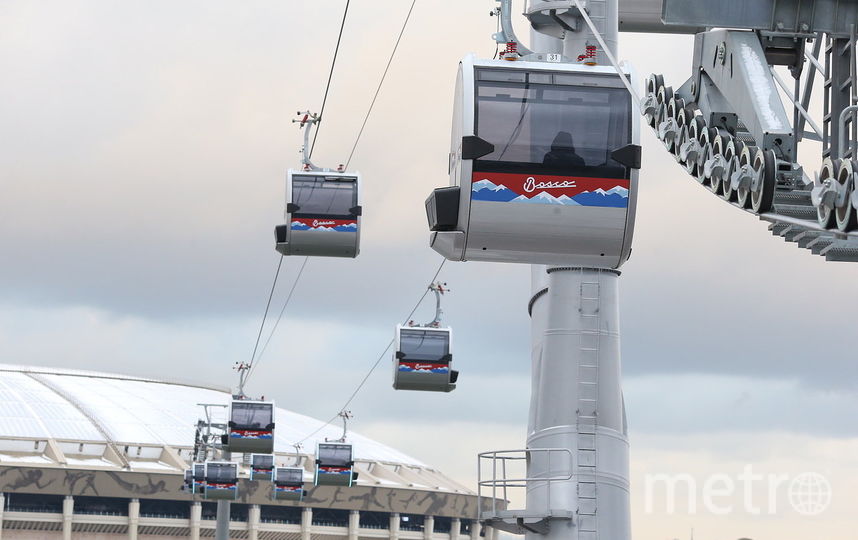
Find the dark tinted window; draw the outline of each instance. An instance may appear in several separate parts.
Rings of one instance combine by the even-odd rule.
[[[404,530],[413,531],[422,531],[424,527],[424,515],[406,514],[401,514],[400,519],[400,529]]]
[[[390,513],[380,512],[360,511],[360,528],[380,529],[389,530],[390,520]]]
[[[259,429],[264,428],[272,423],[273,415],[273,405],[262,403],[251,403],[233,402],[232,406],[231,419],[234,423],[236,428],[243,429]]]
[[[329,466],[340,466],[344,467],[349,465],[352,460],[351,455],[351,445],[337,444],[319,444],[319,458],[322,465]]]
[[[217,513],[217,502],[203,502],[202,504],[201,513],[202,519],[207,520],[215,520]]]
[[[252,467],[256,468],[269,469],[274,468],[274,456],[266,454],[254,454],[252,458]]]
[[[405,354],[405,360],[413,360],[441,362],[443,357],[449,353],[449,334],[445,332],[433,331],[414,328],[402,328],[400,334],[400,351]]]
[[[74,496],[74,513],[83,514],[110,515],[128,515],[128,506],[129,500],[121,498],[93,497],[89,496]]]
[[[285,506],[261,505],[260,521],[272,523],[279,523],[300,524],[302,508],[295,506]]]
[[[207,466],[206,481],[210,483],[235,483],[237,479],[237,469],[235,464],[223,463],[208,463]]]
[[[140,499],[140,516],[173,518],[178,519],[190,519],[191,502],[183,501]]]
[[[312,522],[313,525],[319,525],[343,527],[347,527],[349,520],[349,510],[314,508]]]
[[[248,521],[249,511],[249,505],[232,502],[230,504],[230,521]]]
[[[356,182],[352,179],[345,180],[338,177],[292,175],[292,202],[300,206],[295,216],[307,215],[312,216],[351,216],[350,209],[357,205]]]
[[[12,511],[33,512],[62,513],[64,497],[59,495],[40,495],[21,493],[5,493],[5,500],[6,510]]]
[[[449,533],[451,530],[452,522],[452,518],[439,516],[435,516],[434,519],[434,532],[445,533]]]
[[[303,469],[297,468],[285,468],[279,467],[275,469],[275,481],[280,484],[286,485],[290,484],[292,485],[303,484]]]
[[[493,75],[500,72],[496,70],[477,77],[477,135],[494,145],[495,151],[479,159],[481,164],[501,163],[526,165],[529,171],[551,173],[617,177],[625,174],[625,169],[609,157],[611,152],[631,142],[631,102],[627,91],[623,88],[591,87],[544,83],[550,80],[545,73],[515,74],[520,81],[484,80],[502,78]]]

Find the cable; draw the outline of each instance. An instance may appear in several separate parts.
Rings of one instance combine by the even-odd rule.
[[[395,340],[391,339],[390,341],[358,385],[340,409],[340,411],[346,410],[349,405],[354,399],[391,348]],[[339,412],[314,431],[295,444],[301,444],[311,438],[333,422],[339,416]],[[428,294],[430,289],[426,289],[403,322],[406,323],[411,320],[414,314]],[[447,259],[442,259],[440,264],[429,283],[434,283],[444,266]]]
[[[346,0],[345,6],[340,28],[328,78],[322,103],[319,115],[319,121],[323,118],[324,112],[329,91],[331,84],[340,46],[344,28],[349,8],[350,0]],[[308,155],[308,159],[312,158],[312,154],[315,146],[321,123],[317,123],[310,151]]]
[[[380,92],[382,86],[392,62],[410,18],[417,0],[412,0],[411,5],[403,24],[395,44],[375,93],[358,134],[345,165],[346,170],[352,159],[366,125]]]
[[[306,256],[294,281],[281,310],[267,338],[265,343],[260,351],[255,364],[252,365],[246,378],[246,380],[250,378],[265,352],[289,304],[300,279],[310,258]]]
[[[252,369],[253,364],[259,344],[264,326],[270,306],[280,272],[284,256],[282,254],[278,262],[277,268],[266,305],[263,317],[258,333],[249,365],[249,369]]]

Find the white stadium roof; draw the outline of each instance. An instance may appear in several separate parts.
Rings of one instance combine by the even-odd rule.
[[[50,440],[80,443],[112,444],[118,446],[166,446],[176,448],[189,448],[193,446],[196,422],[204,412],[199,403],[227,405],[232,397],[227,389],[104,373],[0,364],[0,441]],[[323,427],[323,422],[282,408],[276,408],[275,453],[281,454],[294,453],[293,444],[320,430],[302,443],[306,452],[313,453],[317,442],[341,437],[342,429],[338,424]],[[355,460],[429,468],[419,461],[390,447],[350,431],[347,438],[353,444]],[[0,442],[0,463],[22,460],[19,449]],[[214,408],[214,422],[226,422],[226,409]]]

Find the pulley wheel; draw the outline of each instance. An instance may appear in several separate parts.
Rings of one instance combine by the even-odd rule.
[[[684,99],[673,96],[667,103],[666,115],[664,120],[668,122],[671,118],[678,123],[679,117],[679,113],[684,105]],[[666,136],[663,140],[663,142],[668,151],[675,154],[678,150],[677,142],[680,135],[678,130],[673,136],[674,137]]]
[[[819,183],[822,184],[829,180],[836,181],[836,178],[840,164],[840,160],[836,159],[826,158],[823,162],[821,170],[819,174]],[[828,229],[834,225],[835,219],[835,212],[830,208],[820,204],[817,208],[818,221],[821,227]]]
[[[758,189],[750,193],[751,201],[751,210],[757,214],[768,212],[772,209],[774,201],[774,196],[776,185],[777,161],[773,150],[764,150],[760,149],[756,154],[753,168],[759,174],[761,174]]]
[[[730,140],[730,136],[728,135],[719,133],[715,137],[713,143],[713,156],[718,155],[725,156],[726,148]],[[710,179],[709,189],[719,196],[722,192],[723,181],[727,171],[726,169],[717,174],[713,173]]]
[[[717,135],[717,131],[713,128],[706,128],[705,121],[701,120],[703,127],[699,139],[701,146],[697,161],[697,173],[696,177],[699,182],[705,185],[709,185],[709,180],[705,175],[704,171],[705,163],[712,155],[713,151],[713,140]]]
[[[674,95],[672,87],[668,86],[661,85],[657,91],[657,99],[659,103],[666,106],[673,99]]]
[[[647,78],[646,85],[646,93],[647,97],[651,96],[658,100],[658,90],[663,84],[663,78],[659,75],[652,74]],[[655,114],[646,114],[645,116],[647,124],[654,128],[657,127],[658,109],[657,106]]]
[[[665,121],[667,117],[667,108],[670,101],[673,97],[673,88],[662,85],[658,87],[657,94],[657,100],[659,104],[659,107],[655,121],[655,125],[653,126],[657,131],[661,122]]]
[[[729,165],[722,183],[722,190],[721,195],[724,200],[731,202],[735,200],[736,196],[735,190],[733,190],[731,182],[733,173],[738,169],[739,162],[739,158],[745,147],[744,143],[735,137],[730,137],[729,141],[725,150],[724,156]]]
[[[674,157],[677,162],[684,166],[684,160],[682,159],[681,150],[682,147],[689,138],[689,131],[688,126],[680,126],[678,136],[677,136],[674,148]]]
[[[837,182],[846,187],[846,201],[844,207],[835,207],[835,218],[837,227],[840,231],[847,232],[855,229],[858,224],[858,217],[856,217],[856,210],[853,205],[851,196],[855,189],[854,180],[854,175],[858,170],[858,163],[852,160],[843,159],[837,173]]]
[[[738,167],[741,168],[747,165],[753,168],[756,163],[756,157],[758,150],[756,146],[747,145],[740,154],[739,159]],[[750,196],[751,192],[751,186],[742,187],[741,184],[736,190],[736,197],[738,205],[744,208],[751,208],[751,200]],[[755,169],[755,173],[762,172]],[[762,165],[762,161],[760,161],[760,165]]]
[[[663,76],[659,74],[651,74],[652,86],[651,92],[656,95],[660,104],[664,102],[660,98],[661,89],[665,88]],[[649,93],[650,89],[648,86],[647,90]],[[672,98],[672,90],[670,96]]]
[[[688,129],[688,140],[694,140],[700,146],[696,148],[696,154],[694,155],[686,156],[685,165],[687,172],[693,176],[698,177],[698,165],[701,153],[701,139],[706,130],[705,122],[701,116],[694,116],[691,120]]]

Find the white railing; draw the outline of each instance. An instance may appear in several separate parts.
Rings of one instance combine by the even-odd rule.
[[[529,482],[548,483],[546,511],[551,509],[551,483],[571,480],[574,475],[572,450],[564,448],[539,448],[535,449],[500,450],[480,453],[478,457],[478,519],[483,519],[483,507],[484,489],[491,499],[487,515],[500,516],[499,502],[509,503],[509,489],[527,488]],[[507,477],[507,464],[514,461],[518,466],[523,460],[526,465],[534,454],[547,454],[547,470],[552,470],[552,458],[557,459],[560,453],[568,465],[569,473],[553,476],[528,477],[512,478]],[[491,461],[491,478],[484,479],[482,473],[484,461]]]

